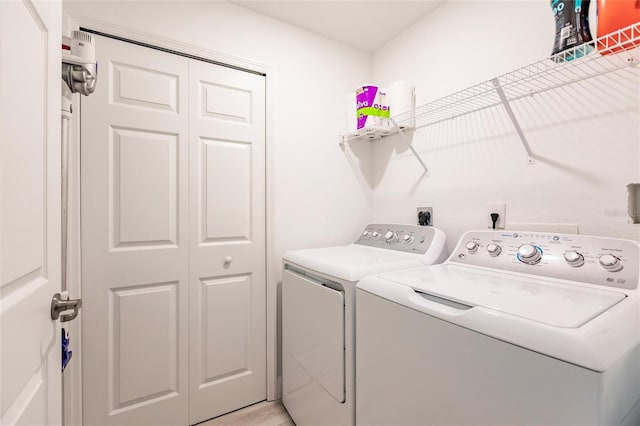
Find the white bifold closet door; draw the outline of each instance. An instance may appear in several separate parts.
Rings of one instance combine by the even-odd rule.
[[[82,161],[83,417],[86,424],[141,425],[191,425],[266,398],[265,284],[265,181],[264,176],[265,108],[264,77],[100,36],[96,37],[100,76],[95,94],[82,100]]]
[[[265,104],[264,77],[197,61],[189,61],[190,139],[190,252],[189,257],[190,301],[190,420],[192,424],[236,409],[266,398],[265,191]]]

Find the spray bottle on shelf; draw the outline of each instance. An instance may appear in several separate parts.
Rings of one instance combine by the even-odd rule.
[[[552,55],[554,55],[592,41],[588,15],[590,0],[551,0],[551,7],[556,21],[554,45]],[[552,59],[558,62],[570,61],[574,59],[579,58],[589,53],[593,50],[593,44],[588,44],[582,49],[578,49],[565,55],[560,55]]]

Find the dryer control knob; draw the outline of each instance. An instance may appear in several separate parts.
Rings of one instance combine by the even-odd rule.
[[[414,238],[412,235],[406,234],[403,237],[403,241],[406,243],[411,243],[413,242]]]
[[[518,259],[522,262],[528,264],[534,264],[538,263],[541,259],[542,255],[540,249],[533,245],[529,244],[524,244],[518,248],[517,255]]]
[[[390,230],[385,233],[384,237],[387,242],[391,242],[395,240],[397,237],[397,233],[393,231]]]
[[[600,265],[606,270],[614,272],[621,270],[623,265],[618,257],[608,254],[600,256],[599,261]]]
[[[465,246],[466,250],[470,253],[474,253],[476,252],[478,248],[478,244],[477,243],[473,241],[470,241],[465,244]]]
[[[568,251],[564,253],[564,258],[568,265],[572,266],[573,267],[579,267],[585,264],[584,256],[580,253],[576,251]]]
[[[371,235],[370,231],[366,230],[362,233],[362,237],[365,238],[369,238]]]
[[[376,231],[374,231],[371,236],[372,236],[373,239],[377,239],[380,238],[380,233]]]
[[[501,246],[496,244],[490,244],[486,246],[487,251],[491,257],[495,257],[499,255],[501,252]]]

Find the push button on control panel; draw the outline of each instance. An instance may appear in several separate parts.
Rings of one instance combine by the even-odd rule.
[[[495,257],[499,255],[502,251],[502,249],[500,245],[491,243],[493,244],[491,244],[487,245],[486,249],[490,256]]]
[[[397,238],[397,233],[393,231],[390,230],[386,232],[384,237],[386,241],[390,243],[391,242],[395,241]]]
[[[580,267],[584,265],[585,261],[584,256],[580,253],[576,251],[568,251],[564,253],[564,258],[568,265],[569,265],[573,267]]]
[[[465,244],[465,246],[466,250],[470,253],[474,253],[476,252],[478,248],[478,244],[476,242],[470,241]]]
[[[606,270],[612,272],[616,272],[621,270],[623,266],[619,258],[615,256],[608,254],[604,254],[599,259],[599,264]]]
[[[517,253],[517,257],[519,261],[531,265],[536,264],[541,261],[542,255],[541,250],[537,247],[533,245],[529,244],[524,244],[519,247]]]

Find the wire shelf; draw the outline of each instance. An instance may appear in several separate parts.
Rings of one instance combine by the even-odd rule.
[[[631,78],[640,78],[640,67],[637,66],[640,61],[640,21],[620,30],[531,64],[418,107],[411,111],[395,116],[382,128],[368,127],[343,135],[342,143],[357,139],[374,140],[412,128],[416,129],[500,105],[504,106],[511,116],[509,103],[525,97],[573,84],[606,74],[628,72]],[[524,136],[520,134],[527,152],[533,157]],[[511,117],[520,133],[515,117]]]

